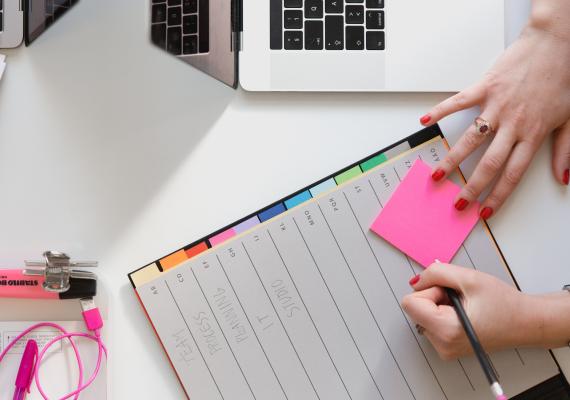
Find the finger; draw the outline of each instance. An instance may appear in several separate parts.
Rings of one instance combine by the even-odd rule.
[[[419,275],[419,278],[413,286],[414,290],[421,291],[434,287],[439,287],[450,288],[460,290],[468,285],[468,282],[472,279],[474,272],[472,269],[456,266],[452,264],[434,263]]]
[[[498,133],[485,153],[477,165],[473,173],[466,184],[461,190],[456,199],[456,208],[460,209],[465,208],[467,204],[476,200],[484,189],[490,184],[504,166],[508,159],[512,151],[516,141],[515,137],[508,132]],[[463,208],[457,206],[462,204]]]
[[[434,330],[424,330],[423,334],[432,344],[442,359],[447,361],[455,359],[461,356],[472,354],[472,347],[470,346],[464,331],[453,307],[447,306],[439,307],[439,321],[440,325]]]
[[[570,183],[570,119],[556,131],[554,138],[553,145],[553,150],[552,167],[555,178],[561,183],[568,186]]]
[[[450,359],[448,359],[447,354],[443,355],[441,350],[445,349],[445,345],[442,342],[437,332],[427,331],[429,330],[424,330],[423,335],[423,336],[427,338],[437,352],[440,358],[445,361],[450,361]]]
[[[434,286],[427,289],[422,290],[412,293],[412,297],[413,296],[429,300],[438,305],[444,304],[448,304],[449,300],[446,293],[444,289],[438,286]]]
[[[476,84],[448,98],[431,109],[427,114],[420,118],[420,122],[425,126],[433,125],[443,118],[458,111],[472,107],[482,102],[485,94],[484,86],[480,84]]]
[[[486,219],[490,218],[502,205],[515,189],[520,182],[524,174],[527,170],[531,162],[534,155],[538,149],[536,145],[525,142],[519,142],[515,146],[499,179],[496,183],[492,191],[482,204],[480,212],[482,217]]]
[[[434,180],[438,181],[452,172],[471,154],[486,140],[487,136],[478,133],[474,124],[471,124],[470,126],[456,143],[436,166],[433,171],[432,176]],[[484,112],[480,117],[490,122],[495,129],[497,118],[494,114]]]
[[[410,318],[427,330],[431,330],[437,327],[438,305],[429,299],[417,296],[414,293],[409,295],[405,296],[402,302],[402,307],[406,313],[410,316]]]

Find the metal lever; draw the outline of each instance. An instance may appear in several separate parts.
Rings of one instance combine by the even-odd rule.
[[[25,262],[27,268],[23,271],[27,275],[44,276],[45,278],[43,285],[44,290],[51,292],[62,293],[70,289],[70,278],[81,279],[96,279],[96,275],[91,272],[75,270],[71,268],[91,268],[97,266],[97,262],[71,262],[69,256],[63,252],[51,251],[43,252],[44,262],[32,261]]]

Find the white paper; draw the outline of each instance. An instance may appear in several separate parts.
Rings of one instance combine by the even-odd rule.
[[[50,398],[59,398],[76,389],[78,373],[77,364],[74,354],[69,342],[63,341],[53,345],[44,357],[40,371],[40,380],[44,391]],[[14,384],[24,348],[28,339],[36,339],[40,348],[60,333],[56,330],[51,328],[39,328],[22,339],[13,347],[5,358],[0,364],[0,399],[12,398],[15,388]],[[84,367],[84,381],[87,381],[96,365],[98,350],[95,342],[77,338],[76,343],[79,350]],[[107,400],[107,372],[106,361],[103,360],[100,371],[95,381],[80,396],[80,400]],[[30,321],[24,321],[14,322],[0,321],[0,352],[16,336],[29,327],[38,322]],[[62,326],[69,332],[85,332],[84,321],[65,321],[56,323]],[[34,382],[30,395],[27,396],[27,400],[42,400]]]

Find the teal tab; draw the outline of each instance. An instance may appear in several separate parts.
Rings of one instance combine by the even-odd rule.
[[[295,207],[311,199],[312,198],[311,193],[307,190],[285,201],[285,205],[287,209],[290,209]]]
[[[380,154],[360,164],[360,166],[363,172],[365,172],[376,167],[377,166],[387,161],[387,156],[386,158],[385,154]]]

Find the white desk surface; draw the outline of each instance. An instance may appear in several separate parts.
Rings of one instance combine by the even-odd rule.
[[[418,117],[449,94],[265,94],[234,91],[154,48],[147,39],[147,3],[139,0],[85,0],[30,47],[6,51],[8,66],[0,85],[0,266],[20,267],[23,259],[35,259],[47,248],[67,251],[76,259],[99,259],[99,273],[110,297],[112,328],[112,399],[181,399],[181,390],[127,280],[127,273],[389,144],[419,129]],[[531,292],[555,291],[570,280],[568,229],[570,225],[570,191],[556,184],[550,171],[550,144],[546,142],[514,196],[490,225],[522,289]],[[515,38],[528,13],[529,1],[510,0],[508,7],[507,40]],[[476,114],[474,110],[449,119],[441,126],[453,143]]]

